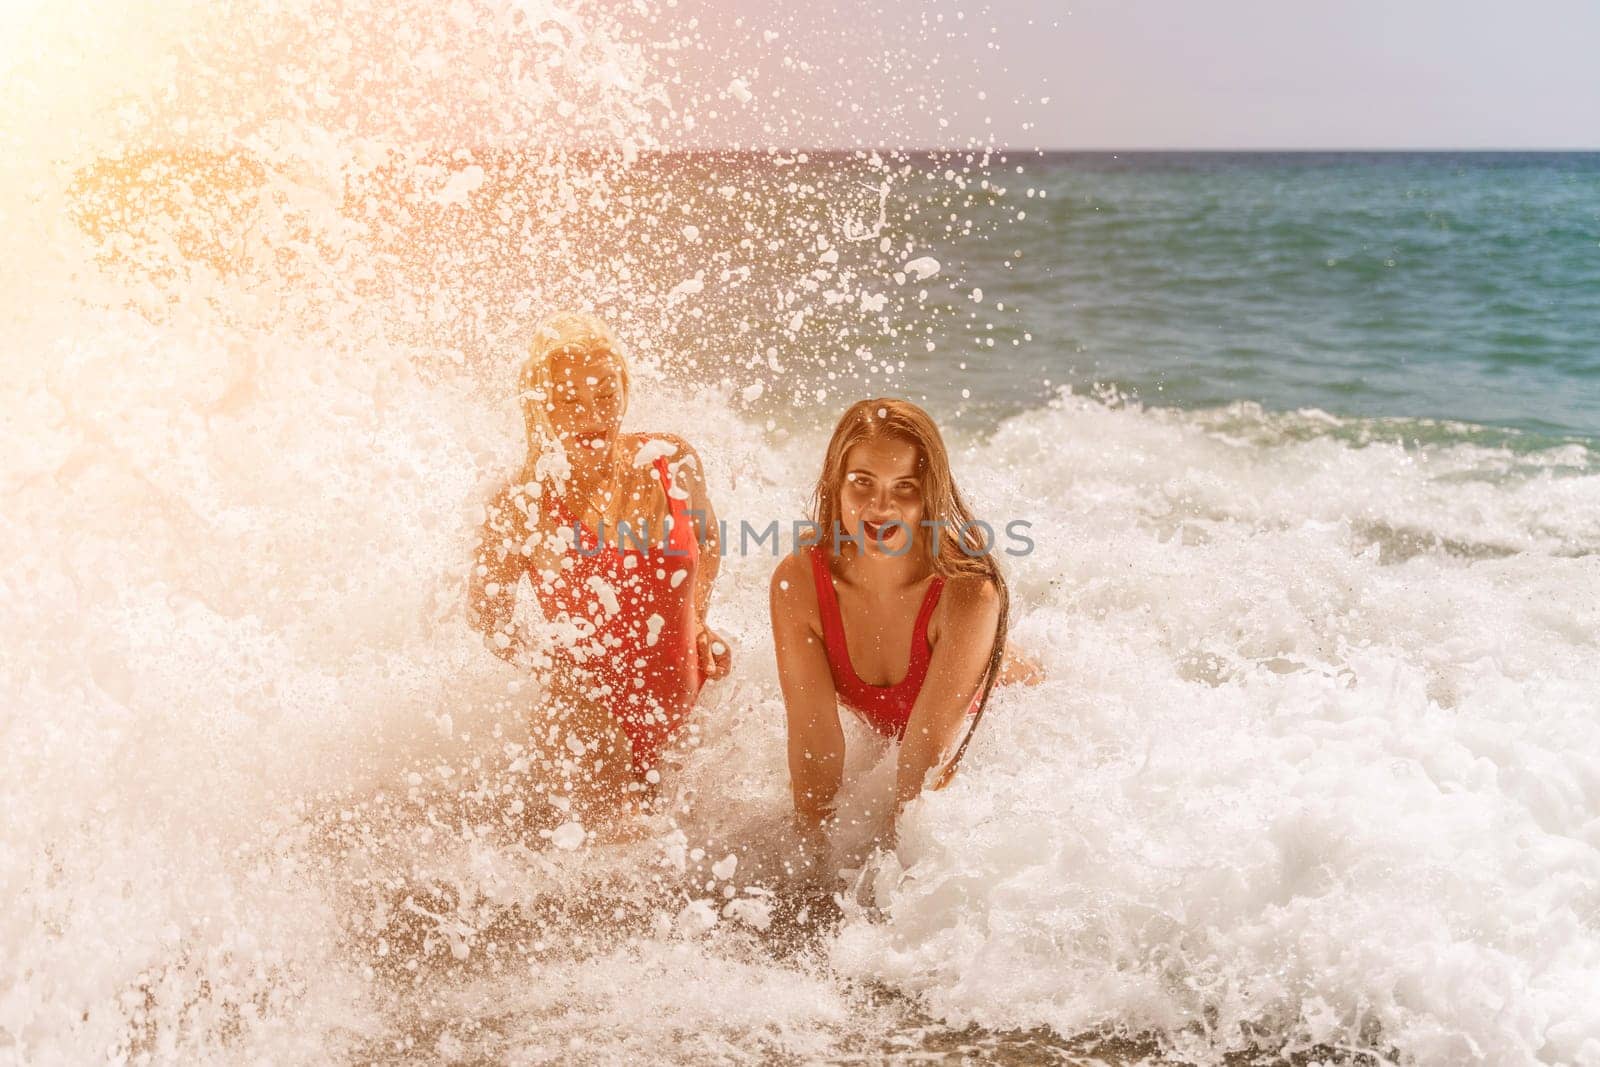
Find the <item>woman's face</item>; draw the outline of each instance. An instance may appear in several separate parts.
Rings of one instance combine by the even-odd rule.
[[[569,452],[575,449],[592,449],[607,453],[617,437],[626,403],[621,360],[603,345],[561,350],[551,357],[549,364],[551,392],[544,402],[548,422]]]
[[[906,554],[913,542],[924,514],[922,483],[918,471],[918,449],[912,442],[890,438],[881,438],[858,442],[846,452],[839,504],[840,520],[845,535],[861,536],[869,553],[898,556]],[[904,528],[887,525],[893,520],[903,523]]]

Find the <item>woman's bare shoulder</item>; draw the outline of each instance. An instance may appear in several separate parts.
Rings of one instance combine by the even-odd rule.
[[[504,481],[482,505],[483,521],[488,528],[509,537],[524,538],[534,532],[545,529],[550,519],[548,508],[540,503],[544,488],[537,482],[524,482],[515,476]]]
[[[946,580],[941,595],[941,605],[948,600],[951,607],[961,611],[980,609],[987,604],[998,603],[999,591],[992,577],[985,575],[960,575]]]
[[[775,615],[779,612],[789,616],[810,619],[816,618],[818,609],[815,586],[810,569],[810,562],[803,553],[791,553],[784,555],[773,569],[770,581],[771,604]]]
[[[929,624],[929,638],[936,643],[941,634],[955,632],[987,632],[992,634],[999,618],[999,591],[993,579],[985,575],[962,575],[946,579],[937,605]]]
[[[527,486],[513,477],[490,482],[494,489],[482,503],[489,518],[510,518],[509,514],[520,501],[526,500],[528,493]]]

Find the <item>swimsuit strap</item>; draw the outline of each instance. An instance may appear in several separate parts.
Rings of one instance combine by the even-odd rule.
[[[671,476],[665,457],[658,456],[653,463],[660,477],[671,521],[671,531],[668,542],[677,552],[698,551],[698,536],[689,512],[689,502],[687,498],[679,499],[672,491],[675,481]]]
[[[852,674],[842,624],[842,618],[823,546],[819,544],[814,546],[808,551],[816,587],[826,650],[831,663],[844,666],[844,674]]]
[[[660,478],[664,494],[668,504],[669,513],[675,516],[687,508],[687,502],[676,498],[672,491],[674,483],[665,457],[657,456],[653,464]]]
[[[945,580],[942,576],[936,575],[931,582],[914,625],[912,641],[910,667],[906,679],[916,676],[920,682],[925,675],[931,658],[926,632],[928,623],[941,595]]]

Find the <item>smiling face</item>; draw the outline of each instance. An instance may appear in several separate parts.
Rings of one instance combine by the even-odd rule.
[[[918,447],[912,442],[892,437],[880,437],[859,441],[845,453],[844,475],[839,494],[839,518],[845,534],[863,536],[869,554],[904,555],[919,532],[918,523],[924,518],[924,500]],[[888,525],[893,519],[903,523],[903,528]]]
[[[569,451],[588,449],[607,452],[617,437],[626,404],[626,389],[621,359],[603,344],[564,348],[551,355],[548,366],[548,394],[544,400],[546,422]]]

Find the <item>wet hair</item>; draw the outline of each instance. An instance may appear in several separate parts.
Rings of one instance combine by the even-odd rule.
[[[999,618],[986,669],[979,706],[972,723],[946,770],[953,772],[976,728],[1000,671],[1008,628],[1009,591],[995,555],[996,539],[992,533],[986,546],[973,526],[974,518],[953,480],[947,450],[935,422],[923,409],[908,401],[892,398],[874,398],[856,402],[840,417],[827,447],[823,468],[811,499],[810,518],[818,526],[822,543],[831,545],[832,533],[840,518],[839,500],[846,473],[844,467],[848,453],[858,443],[888,439],[910,443],[917,451],[917,475],[921,484],[925,522],[941,521],[938,553],[932,553],[933,530],[925,525],[912,532],[914,550],[928,558],[934,573],[946,579],[977,576],[993,581],[999,596]]]
[[[562,311],[547,316],[536,325],[529,341],[528,354],[519,371],[518,391],[530,437],[553,438],[545,406],[554,387],[549,368],[552,359],[559,354],[602,349],[610,353],[618,363],[625,399],[631,391],[631,378],[626,352],[616,336],[601,318],[591,313],[578,311]]]

